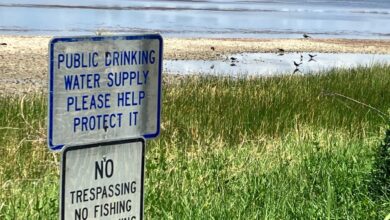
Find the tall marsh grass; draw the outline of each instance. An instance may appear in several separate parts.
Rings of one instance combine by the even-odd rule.
[[[388,193],[373,194],[371,189],[378,152],[387,124],[386,119],[370,109],[337,96],[325,95],[335,93],[347,96],[385,112],[390,108],[390,66],[375,65],[368,68],[363,67],[347,70],[336,69],[319,75],[270,77],[249,79],[212,77],[190,77],[180,80],[174,80],[164,85],[163,99],[162,132],[159,138],[147,142],[145,189],[145,215],[147,219],[383,219],[390,211],[390,202]],[[0,219],[56,219],[58,215],[59,183],[59,155],[49,152],[46,145],[46,94],[31,94],[25,97],[4,96],[0,98],[0,193]]]

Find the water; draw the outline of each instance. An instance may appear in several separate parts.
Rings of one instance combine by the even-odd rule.
[[[194,74],[210,75],[249,76],[271,76],[283,74],[309,74],[333,68],[349,68],[359,66],[369,66],[375,64],[390,64],[390,55],[368,54],[360,54],[344,53],[340,54],[320,53],[311,53],[311,55],[317,55],[310,60],[309,53],[289,53],[282,56],[274,53],[243,53],[229,56],[222,60],[211,61],[191,60],[168,60],[164,61],[164,71],[168,73],[181,75]],[[293,62],[300,63],[297,71]],[[231,57],[234,57],[236,60],[232,62]]]
[[[160,32],[163,36],[186,37],[244,37],[267,38],[289,38],[301,37],[303,33],[308,33],[314,37],[361,38],[390,39],[390,1],[386,0],[281,0],[262,0],[246,1],[224,0],[198,1],[174,1],[170,0],[162,1],[94,0],[87,1],[65,0],[50,1],[46,0],[0,0],[0,34],[11,34],[20,33],[36,35],[68,35],[93,34],[96,30],[118,33],[131,33]]]

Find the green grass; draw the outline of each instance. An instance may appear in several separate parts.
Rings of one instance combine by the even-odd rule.
[[[333,70],[322,75],[290,76],[250,79],[207,77],[191,77],[175,83],[164,85],[162,125],[161,137],[147,142],[147,152],[145,186],[145,215],[147,219],[383,219],[390,211],[390,195],[386,193],[373,193],[370,187],[374,181],[372,173],[377,162],[376,154],[388,125],[385,120],[374,111],[337,96],[325,96],[326,91],[342,94],[372,106],[386,113],[390,108],[390,66],[375,65],[369,68],[364,67],[348,70]],[[0,187],[0,219],[54,219],[58,217],[59,169],[59,155],[49,152],[46,145],[46,95],[34,94],[23,97],[0,97],[0,104]]]

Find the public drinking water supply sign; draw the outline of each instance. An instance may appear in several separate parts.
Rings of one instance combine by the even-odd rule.
[[[108,143],[66,147],[62,156],[61,183],[60,216],[61,220],[111,219],[122,220],[138,220],[143,219],[143,209],[144,179],[145,139],[135,139],[125,142]]]
[[[163,44],[161,35],[156,34],[149,35],[119,36],[65,37],[53,38],[49,44],[49,109],[48,142],[50,150],[60,150],[65,145],[79,145],[109,141],[120,140],[138,137],[151,138],[158,136],[160,129],[162,57]]]

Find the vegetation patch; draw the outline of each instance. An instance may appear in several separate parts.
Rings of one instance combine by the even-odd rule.
[[[161,137],[147,142],[145,188],[145,215],[147,219],[334,219],[383,219],[390,211],[390,201],[388,196],[374,196],[372,180],[376,179],[380,186],[388,186],[388,147],[388,136],[384,139],[385,131],[388,125],[386,119],[375,111],[360,104],[332,94],[341,94],[385,112],[390,108],[390,67],[381,65],[344,70],[338,69],[316,75],[271,77],[267,78],[191,77],[164,84]],[[47,95],[38,93],[22,96],[0,96],[0,153],[2,157],[0,164],[0,219],[53,219],[58,218],[60,154],[49,152],[46,141]],[[382,193],[389,188],[381,187]]]

